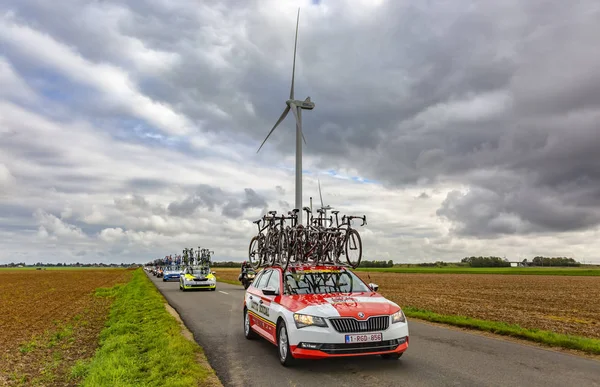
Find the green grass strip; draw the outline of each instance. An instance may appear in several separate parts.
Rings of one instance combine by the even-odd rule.
[[[476,319],[464,316],[450,315],[443,315],[431,311],[410,307],[404,307],[403,310],[406,316],[434,322],[442,323],[451,325],[485,331],[497,334],[519,338],[544,344],[549,346],[566,348],[578,350],[591,354],[600,354],[600,340],[592,338],[561,334],[544,330],[522,328],[519,325],[500,322]]]
[[[115,297],[105,329],[100,333],[100,346],[89,365],[80,364],[77,373],[86,375],[81,386],[187,386],[202,385],[209,376],[214,375],[214,370],[201,366],[197,361],[197,356],[202,350],[195,342],[188,341],[181,333],[181,327],[178,321],[165,309],[163,297],[140,268],[133,273],[132,280],[127,284],[115,290]],[[110,292],[102,290],[103,295],[111,296]]]
[[[515,275],[546,275],[569,276],[600,276],[600,269],[580,268],[499,268],[480,268],[458,267],[434,267],[430,268],[424,267],[403,267],[381,268],[364,268],[358,267],[355,271],[370,272],[410,273],[429,274],[492,274]]]

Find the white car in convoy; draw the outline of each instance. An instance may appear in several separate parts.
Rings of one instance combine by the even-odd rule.
[[[407,350],[409,342],[409,332],[406,318],[400,306],[377,293],[377,284],[367,284],[344,266],[318,266],[302,265],[288,267],[284,273],[280,267],[268,267],[259,272],[251,286],[246,290],[243,308],[245,338],[250,339],[260,336],[278,347],[279,358],[282,365],[289,365],[295,359],[316,359],[353,356],[380,355],[384,358],[398,359]]]
[[[210,268],[206,266],[187,266],[184,270],[179,279],[179,288],[183,291],[197,289],[208,289],[214,291],[216,290],[216,282],[215,272],[210,270]]]

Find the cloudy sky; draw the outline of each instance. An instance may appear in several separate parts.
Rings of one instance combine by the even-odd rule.
[[[301,6],[295,97],[311,97],[317,108],[304,112],[304,204],[318,196],[317,179],[321,181],[325,202],[345,213],[367,214],[369,224],[361,229],[365,259],[392,259],[398,262],[456,261],[467,255],[496,255],[514,259],[564,255],[588,262],[600,262],[600,52],[598,48],[600,5],[597,1],[376,1],[186,0],[88,1],[4,0],[0,6],[0,261],[143,262],[196,245],[213,249],[217,260],[243,260],[256,227],[251,223],[268,209],[287,210],[294,205],[294,125],[291,113],[258,154],[256,150],[284,108],[289,93],[296,11]]]

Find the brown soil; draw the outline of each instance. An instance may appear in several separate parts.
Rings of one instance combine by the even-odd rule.
[[[459,315],[482,319],[518,324],[523,327],[542,329],[560,333],[600,338],[600,277],[509,275],[419,274],[364,272],[356,272],[364,281],[377,283],[380,287],[380,293],[404,307],[408,306],[428,310],[442,314]]]
[[[4,313],[0,315],[0,331],[11,333],[4,336],[0,358],[0,385],[16,385],[75,386],[78,381],[78,377],[71,377],[71,368],[77,361],[92,358],[98,343],[98,335],[103,328],[113,299],[94,297],[94,289],[101,287],[111,287],[118,283],[123,283],[129,280],[132,271],[119,269],[99,270],[90,270],[0,271],[0,300]]]

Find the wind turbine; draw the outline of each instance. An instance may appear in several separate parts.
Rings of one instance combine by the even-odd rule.
[[[315,105],[311,100],[309,95],[304,101],[294,100],[294,91],[295,69],[297,45],[299,17],[300,9],[298,9],[293,62],[293,67],[290,94],[289,99],[285,102],[287,106],[257,151],[257,154],[275,129],[286,117],[290,110],[294,115],[296,123],[296,152],[295,175],[295,208],[299,209],[298,218],[299,225],[302,223],[302,149],[302,139],[306,143],[305,139],[302,132],[302,126],[301,113],[302,109],[309,110],[314,109]]]
[[[320,183],[320,179],[318,179],[319,195],[320,195],[321,207],[324,211],[323,217],[326,218],[327,216],[327,211],[333,208],[330,205],[324,206],[324,204],[322,196]]]

